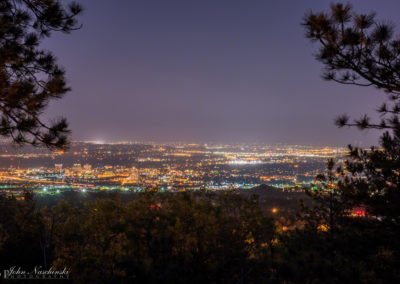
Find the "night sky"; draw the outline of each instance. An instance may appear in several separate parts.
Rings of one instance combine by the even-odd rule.
[[[69,120],[73,139],[112,141],[126,140],[166,142],[247,142],[330,145],[361,144],[365,146],[376,144],[377,132],[360,132],[355,129],[337,129],[333,124],[333,120],[338,114],[347,113],[357,117],[366,112],[372,113],[385,97],[382,93],[374,89],[338,85],[321,79],[321,65],[312,57],[317,48],[304,37],[304,31],[300,24],[305,13],[311,9],[315,11],[327,10],[332,1],[232,0],[184,0],[134,1],[81,0],[85,10],[80,19],[84,28],[69,35],[57,34],[45,42],[44,47],[52,50],[66,70],[69,83],[73,90],[61,100],[51,104],[47,112],[49,117],[65,116]],[[376,11],[379,19],[392,21],[399,26],[400,1],[359,0],[351,1],[357,12]]]

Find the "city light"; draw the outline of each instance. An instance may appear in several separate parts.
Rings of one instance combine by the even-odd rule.
[[[119,190],[127,192],[141,190],[148,188],[158,188],[163,191],[176,191],[206,188],[214,190],[247,189],[262,184],[283,188],[292,188],[308,186],[314,181],[314,176],[325,168],[326,158],[334,158],[339,162],[344,157],[345,149],[329,147],[317,147],[294,145],[241,145],[181,144],[177,145],[128,143],[120,143],[106,144],[95,142],[74,142],[71,151],[51,155],[45,150],[12,155],[6,151],[0,157],[8,159],[10,166],[0,169],[0,183],[7,186],[14,191],[22,190],[28,184],[32,189],[38,188],[42,193],[53,194],[68,190],[79,190],[83,192],[97,190]],[[53,167],[24,167],[24,162],[31,164],[41,164],[44,160]],[[14,167],[11,157],[22,159],[18,167]],[[84,159],[87,163],[80,163]],[[58,189],[47,190],[54,187]]]

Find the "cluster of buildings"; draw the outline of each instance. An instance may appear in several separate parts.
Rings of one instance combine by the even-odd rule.
[[[315,175],[324,170],[326,161],[329,157],[339,160],[344,158],[346,150],[342,148],[282,145],[275,146],[257,145],[228,145],[184,144],[168,145],[133,143],[109,144],[99,144],[79,142],[73,144],[71,151],[65,153],[61,152],[50,153],[46,150],[28,149],[18,152],[5,147],[0,156],[0,187],[4,190],[19,190],[26,187],[36,188],[40,192],[52,193],[67,189],[82,190],[104,190],[117,189],[130,191],[148,188],[158,188],[164,190],[180,190],[206,188],[217,189],[240,188],[252,187],[263,183],[278,187],[290,187],[301,186],[312,183]]]

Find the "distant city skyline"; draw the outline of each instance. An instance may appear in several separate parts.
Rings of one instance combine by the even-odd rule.
[[[203,146],[206,145],[210,146],[225,145],[240,145],[249,147],[254,145],[261,146],[290,146],[321,147],[325,147],[344,148],[343,146],[337,145],[320,145],[309,143],[287,143],[279,142],[269,143],[261,141],[257,142],[239,142],[231,141],[233,142],[221,141],[172,141],[161,141],[139,140],[86,140],[72,140],[71,143],[84,143],[97,145],[126,144],[132,144],[155,145],[199,145]]]
[[[145,188],[156,186],[165,190],[176,190],[186,188],[195,189],[206,188],[218,190],[250,188],[262,184],[283,188],[297,186],[308,186],[313,182],[316,174],[324,169],[327,159],[331,158],[341,163],[348,150],[342,148],[287,145],[269,146],[229,145],[167,144],[105,144],[84,142],[71,144],[71,151],[65,152],[61,151],[50,153],[45,149],[32,148],[16,151],[8,144],[0,144],[0,185],[16,193],[28,185],[38,194],[56,194],[71,190],[77,190],[81,192],[103,190],[141,191]]]
[[[85,11],[80,18],[83,28],[68,35],[56,34],[47,41],[43,47],[53,51],[61,65],[65,67],[72,91],[61,100],[50,105],[45,116],[51,118],[62,114],[69,120],[72,131],[72,140],[94,140],[110,142],[122,141],[246,143],[321,145],[344,146],[351,143],[364,146],[376,145],[378,136],[375,131],[361,132],[355,129],[337,129],[332,122],[336,116],[346,112],[356,119],[366,112],[371,114],[384,100],[383,93],[374,89],[345,86],[321,80],[322,67],[313,57],[316,48],[305,38],[301,22],[305,12],[329,10],[330,1],[311,0],[286,2],[278,1],[178,1],[174,0],[117,2],[88,0],[82,1]],[[379,20],[392,22],[399,28],[398,14],[400,2],[394,0],[388,1],[359,0],[351,2],[357,12],[376,12]]]

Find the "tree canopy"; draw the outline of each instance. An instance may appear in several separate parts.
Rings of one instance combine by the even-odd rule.
[[[339,127],[348,126],[355,126],[361,129],[382,129],[379,146],[365,149],[349,145],[348,157],[343,164],[335,165],[333,161],[328,161],[328,171],[317,177],[317,189],[307,191],[314,201],[314,206],[305,210],[306,229],[300,234],[295,235],[294,239],[306,238],[315,246],[326,244],[322,254],[329,258],[327,266],[330,279],[367,282],[398,282],[400,278],[397,268],[400,262],[400,244],[397,236],[400,232],[400,125],[399,121],[400,109],[400,38],[395,37],[394,26],[377,20],[375,13],[367,14],[356,14],[350,4],[332,4],[329,13],[310,13],[306,15],[303,24],[308,38],[318,46],[316,57],[324,66],[323,76],[326,80],[364,87],[375,87],[384,94],[383,103],[377,110],[381,117],[380,121],[373,123],[367,114],[351,123],[348,115],[343,115],[337,118],[336,123]],[[338,267],[353,270],[339,274]]]
[[[82,10],[81,6],[75,2],[70,2],[66,7],[62,1],[54,0],[0,0],[0,7],[0,135],[12,138],[15,143],[20,144],[43,145],[50,148],[65,148],[67,144],[68,125],[64,118],[59,118],[49,123],[44,122],[41,116],[46,107],[51,100],[60,98],[70,90],[66,82],[64,70],[56,63],[56,59],[52,53],[40,48],[40,43],[54,32],[68,33],[80,27],[77,22],[76,17]]]
[[[399,127],[400,101],[400,37],[395,37],[393,25],[376,20],[376,13],[364,14],[358,14],[354,12],[350,4],[332,4],[330,13],[310,13],[306,15],[303,24],[306,31],[306,37],[319,46],[316,57],[324,66],[323,78],[343,84],[348,84],[366,87],[373,86],[384,91],[388,102],[383,104],[378,110],[383,116],[382,121],[375,123],[371,123],[370,118],[366,115],[350,124],[348,115],[340,116],[336,121],[338,126],[352,125],[363,129],[367,128],[390,129],[398,131]]]

